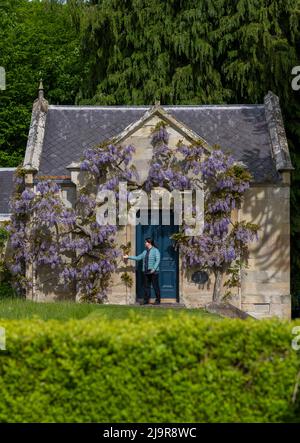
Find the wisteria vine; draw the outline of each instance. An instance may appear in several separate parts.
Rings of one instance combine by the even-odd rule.
[[[120,147],[107,142],[84,152],[84,158],[81,164],[81,170],[85,171],[86,177],[85,184],[78,189],[78,197],[74,207],[69,208],[64,204],[59,186],[55,183],[50,181],[38,181],[35,191],[25,188],[24,177],[22,170],[17,171],[15,178],[15,188],[14,197],[11,204],[12,216],[8,229],[10,233],[10,243],[14,250],[10,267],[22,292],[33,285],[33,277],[26,272],[31,265],[37,267],[46,266],[59,271],[59,277],[67,285],[76,284],[77,300],[82,301],[103,302],[106,298],[112,273],[116,271],[120,252],[116,244],[115,239],[118,226],[106,224],[99,225],[96,220],[96,212],[97,208],[96,195],[99,189],[109,189],[115,192],[116,200],[118,196],[118,183],[125,180],[129,183],[137,174],[133,165],[129,166],[134,150],[133,146]]]
[[[118,263],[121,253],[121,247],[116,243],[117,225],[101,225],[97,223],[96,214],[98,205],[96,195],[99,190],[113,190],[117,202],[119,197],[118,188],[120,181],[125,181],[133,186],[137,183],[137,172],[132,163],[132,157],[135,151],[135,147],[117,145],[112,142],[106,142],[86,150],[81,165],[81,170],[85,175],[85,179],[78,191],[76,204],[72,207],[67,207],[63,201],[60,188],[56,183],[49,181],[38,181],[34,190],[26,187],[22,170],[18,170],[15,179],[15,190],[12,202],[12,217],[9,225],[10,241],[14,251],[11,269],[15,276],[20,288],[24,289],[33,285],[33,280],[26,270],[29,264],[36,266],[44,266],[58,270],[59,278],[67,284],[76,284],[77,299],[96,302],[102,302],[106,299],[112,275],[118,268]],[[208,153],[201,140],[187,146],[180,141],[175,149],[169,146],[169,135],[165,125],[162,121],[154,129],[151,140],[153,154],[147,178],[142,187],[148,192],[155,187],[160,186],[170,190],[196,189],[205,186],[205,222],[203,234],[196,236],[186,236],[184,224],[179,233],[173,236],[175,247],[179,247],[184,269],[194,267],[212,272],[215,277],[213,300],[218,301],[221,297],[221,283],[225,273],[229,278],[225,284],[228,289],[239,285],[239,271],[246,263],[248,252],[248,245],[257,235],[258,226],[244,221],[232,222],[232,210],[240,208],[244,192],[249,188],[251,176],[244,166],[236,163],[233,157],[216,148]]]

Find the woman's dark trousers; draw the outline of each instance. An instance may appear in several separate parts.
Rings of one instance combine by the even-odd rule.
[[[149,302],[151,295],[151,283],[153,286],[153,288],[155,292],[156,300],[158,302],[160,302],[160,291],[159,284],[158,273],[144,273],[144,300],[145,302]]]

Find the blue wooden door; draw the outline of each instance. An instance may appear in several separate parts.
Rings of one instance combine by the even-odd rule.
[[[178,232],[178,226],[174,224],[174,218],[173,213],[171,213],[170,220],[170,225],[162,225],[162,213],[160,210],[158,215],[159,219],[159,225],[151,225],[150,210],[148,213],[148,225],[144,225],[138,224],[136,227],[136,255],[140,254],[145,248],[144,243],[146,238],[151,237],[154,241],[156,246],[159,250],[161,255],[161,259],[159,267],[159,284],[161,292],[161,299],[174,299],[178,302],[178,251],[175,251],[172,240],[170,238],[171,234]],[[143,284],[142,261],[138,261],[136,268],[136,278],[137,286],[136,288],[137,298],[142,299],[144,294]],[[155,298],[154,290],[151,287],[151,298]]]

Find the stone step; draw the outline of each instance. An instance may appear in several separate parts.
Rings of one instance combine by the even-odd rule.
[[[214,302],[207,304],[205,307],[206,311],[210,313],[217,314],[223,317],[234,318],[238,318],[242,319],[253,318],[255,318],[245,311],[243,311],[227,302]]]
[[[184,304],[180,303],[173,303],[161,302],[161,303],[157,305],[151,302],[149,304],[141,305],[138,303],[131,304],[131,306],[138,306],[148,308],[152,307],[157,308],[186,308],[186,306]]]

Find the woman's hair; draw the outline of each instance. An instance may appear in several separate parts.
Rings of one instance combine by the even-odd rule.
[[[154,247],[155,247],[154,240],[150,238],[146,238],[145,241],[149,243]]]

